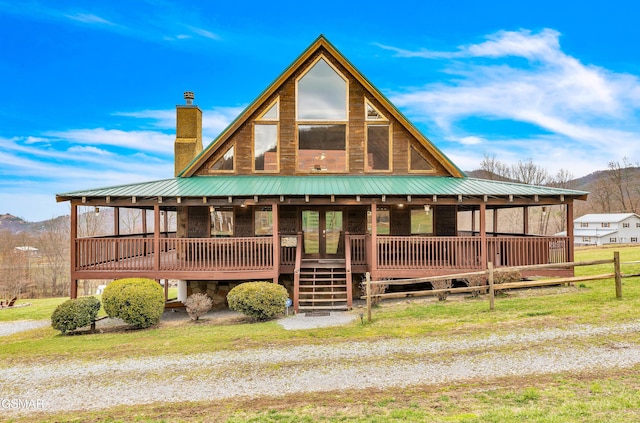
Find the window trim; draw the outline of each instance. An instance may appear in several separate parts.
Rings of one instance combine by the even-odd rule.
[[[237,165],[237,159],[236,142],[232,142],[226,149],[224,149],[222,153],[216,156],[214,160],[211,160],[211,164],[208,168],[208,173],[225,173],[229,174],[232,173],[236,173]],[[216,170],[212,169],[213,165],[223,158],[231,149],[234,149],[233,160],[232,165],[233,163],[233,169],[229,170]]]
[[[393,173],[393,136],[392,138],[393,131],[393,127],[391,122],[385,121],[370,121],[365,124],[364,160],[364,167],[365,173]],[[369,169],[369,156],[368,152],[369,136],[368,128],[373,126],[388,126],[388,162],[389,164],[388,169]]]
[[[312,61],[307,67],[295,80],[295,106],[294,104],[295,112],[296,130],[298,123],[320,123],[339,122],[343,122],[342,120],[325,120],[321,119],[305,120],[300,119],[298,115],[299,107],[299,83],[320,60],[324,60],[336,73],[345,83],[345,118],[344,122],[349,122],[350,117],[349,110],[349,79],[341,72],[338,69],[324,54],[320,54],[317,58]]]
[[[427,159],[423,153],[412,144],[409,144],[408,148],[407,157],[407,165],[408,173],[419,174],[436,174],[437,172],[436,168],[431,161]],[[413,149],[428,163],[433,167],[429,170],[413,170],[411,167],[411,150]]]
[[[349,79],[323,54],[319,54],[295,80],[295,126],[294,130],[295,144],[295,174],[343,174],[348,173],[350,169],[349,162],[349,131],[350,127],[349,86]],[[345,83],[345,116],[345,120],[300,120],[298,116],[299,94],[299,82],[320,60],[324,60],[336,73]],[[341,170],[329,170],[325,171],[311,170],[304,170],[300,168],[299,152],[300,150],[300,132],[299,125],[345,125],[345,167]]]

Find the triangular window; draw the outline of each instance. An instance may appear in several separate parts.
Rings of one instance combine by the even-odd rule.
[[[386,121],[387,119],[372,105],[367,101],[365,99],[366,111],[366,120],[371,121]]]
[[[213,164],[210,168],[210,170],[215,171],[234,171],[234,146],[231,146],[224,154],[224,155],[217,160]]]
[[[414,146],[411,146],[410,153],[410,171],[419,171],[417,172],[433,171],[434,169],[432,165],[416,150]]]
[[[278,108],[279,102],[277,99],[275,102],[271,104],[269,108],[261,115],[259,116],[257,120],[262,121],[277,121],[279,118]]]

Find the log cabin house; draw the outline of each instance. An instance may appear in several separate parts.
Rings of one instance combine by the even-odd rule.
[[[486,269],[489,261],[499,266],[573,262],[573,225],[567,227],[567,236],[542,236],[529,234],[529,209],[561,204],[567,222],[573,222],[573,201],[586,199],[587,192],[469,178],[430,141],[323,36],[318,38],[207,147],[202,148],[202,112],[193,102],[193,93],[185,92],[186,104],[177,106],[175,153],[175,177],[170,179],[57,194],[57,201],[71,201],[71,298],[77,297],[78,280],[147,277],[159,280],[178,280],[179,300],[196,291],[223,298],[231,287],[248,280],[267,280],[287,286],[296,310],[350,308],[363,274],[369,271],[373,279],[423,277]],[[78,207],[111,207],[114,211],[114,235],[104,237],[78,237]],[[118,215],[121,208],[139,208],[153,213],[152,231],[137,235],[120,235]],[[523,224],[520,233],[499,233],[499,210],[521,210]],[[560,267],[544,271],[565,276],[573,269]],[[167,217],[171,212],[175,218],[175,230],[168,230]],[[471,227],[462,228],[460,217],[466,213]]]

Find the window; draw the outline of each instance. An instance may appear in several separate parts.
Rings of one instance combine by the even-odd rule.
[[[606,222],[603,222],[601,225],[601,227],[605,228],[609,228],[610,227],[610,223]]]
[[[254,124],[254,138],[253,142],[254,160],[254,171],[278,172],[278,137],[279,101],[277,98],[267,109],[264,113],[257,118]]]
[[[590,225],[586,222],[581,222],[580,225],[581,228],[588,228],[589,226]]]
[[[211,226],[211,235],[215,237],[228,236],[234,236],[234,216],[233,209],[229,207],[230,208],[213,208],[210,210]]]
[[[582,242],[586,243],[591,242],[590,237],[583,237],[582,240]]]
[[[298,82],[297,87],[297,120],[302,121],[317,121],[321,120],[328,121],[346,121],[347,117],[347,84],[345,79],[331,66],[321,57]]]
[[[631,241],[630,239],[631,242],[636,243],[638,242],[638,238],[636,237],[631,237]]]
[[[628,223],[623,223],[623,228],[629,228],[630,226],[630,224]]]
[[[215,171],[234,171],[234,146],[231,146],[224,154],[224,155],[217,160],[213,164],[210,168],[210,170]]]
[[[273,124],[254,124],[254,169],[257,171],[277,171],[278,169],[277,151],[278,143],[278,126]]]
[[[271,208],[265,208],[261,210],[256,210],[254,216],[254,232],[256,236],[273,235],[273,216]]]
[[[418,209],[411,209],[411,235],[418,234],[433,234],[433,214],[429,210],[425,210],[426,209],[422,208]]]
[[[617,239],[618,238],[612,237],[609,239],[610,244],[611,243],[616,243]]]
[[[297,82],[296,89],[296,97],[297,105],[296,109],[298,136],[298,170],[306,172],[344,172],[347,168],[347,150],[346,146],[347,128],[347,81],[321,56]]]
[[[365,117],[366,123],[366,169],[369,171],[387,171],[391,170],[391,163],[390,158],[391,150],[390,123],[384,123],[388,120],[373,106],[365,99],[365,109],[366,113]]]
[[[640,222],[639,222],[637,223],[636,224],[636,228],[640,228]]]
[[[346,169],[346,125],[299,125],[299,140],[298,163],[298,169],[311,172],[316,171],[327,171],[331,172],[342,171]]]
[[[376,221],[376,230],[378,235],[386,235],[390,234],[390,212],[387,207],[377,208],[376,212],[377,216]],[[371,213],[369,210],[367,213],[367,230],[370,235],[372,230],[371,221]]]
[[[425,172],[429,172],[434,170],[433,166],[423,157],[421,153],[418,152],[414,146],[411,146],[410,151],[410,158],[409,169],[410,171]]]

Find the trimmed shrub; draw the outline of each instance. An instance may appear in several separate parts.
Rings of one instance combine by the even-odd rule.
[[[184,303],[187,311],[192,320],[197,320],[203,315],[207,313],[212,307],[213,302],[211,298],[205,294],[201,293],[197,293],[188,297]]]
[[[230,309],[240,312],[257,320],[262,321],[268,320],[285,311],[288,294],[287,290],[281,285],[270,282],[245,282],[235,287],[228,293],[227,298]]]
[[[92,324],[96,318],[101,306],[100,301],[94,297],[80,297],[82,298],[70,299],[57,306],[53,313],[51,318],[52,322],[51,325],[55,330],[59,330],[62,334]]]
[[[468,288],[469,287],[480,287],[485,286],[488,284],[487,277],[486,275],[473,275],[466,278]],[[478,297],[480,293],[480,290],[475,290],[471,292],[472,297]]]
[[[432,288],[435,290],[439,290],[448,289],[452,287],[452,279],[439,279],[431,281]],[[449,291],[445,291],[436,294],[439,301],[445,301],[450,293]]]
[[[109,317],[121,319],[127,323],[140,328],[146,328],[158,323],[164,310],[164,296],[162,287],[154,280],[143,278],[127,278],[114,281],[107,285],[103,292],[102,299],[105,311]]]
[[[381,297],[375,296],[379,294],[384,294],[388,288],[388,284],[371,284],[371,305],[374,306],[378,305],[381,301]],[[366,297],[367,293],[366,284],[366,278],[367,277],[363,276],[360,285],[361,295]],[[390,279],[388,278],[383,278],[382,281]]]

